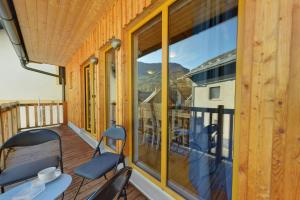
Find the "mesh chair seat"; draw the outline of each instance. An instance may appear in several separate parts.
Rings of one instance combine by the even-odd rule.
[[[115,167],[116,167],[117,162],[121,162],[119,160],[119,154],[112,153],[108,152],[104,153],[102,153],[102,154],[93,158],[89,161],[88,162],[81,165],[77,168],[74,170],[75,174],[76,174],[83,177],[94,180],[102,176],[106,173],[113,169]]]
[[[51,156],[39,160],[28,163],[23,164],[5,169],[0,175],[0,184],[1,186],[5,186],[16,182],[17,181],[25,180],[33,177],[37,176],[37,173],[42,170],[49,167],[58,167],[59,161],[59,156]]]

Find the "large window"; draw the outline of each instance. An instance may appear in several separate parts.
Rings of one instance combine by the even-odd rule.
[[[106,128],[112,127],[112,126],[116,124],[116,76],[115,55],[115,50],[112,48],[105,52],[105,57],[106,77]],[[111,149],[116,150],[116,140],[108,139],[107,137],[106,143]]]
[[[231,199],[232,161],[232,134],[235,82],[235,74],[230,72],[235,72],[237,17],[236,2],[228,0],[214,1],[192,0],[194,1],[179,0],[169,8],[169,98],[168,102],[169,116],[169,126],[168,133],[169,137],[168,160],[168,185],[188,199]],[[222,97],[219,91],[222,87]]]
[[[161,148],[160,144],[161,138],[161,69],[161,31],[162,27],[160,15],[150,21],[132,35],[133,43],[134,84],[134,159],[133,161],[140,167],[158,179],[160,178],[161,164]]]
[[[161,10],[162,14],[153,18],[133,31],[131,44],[134,80],[133,105],[134,124],[133,161],[138,167],[160,180],[162,187],[168,191],[172,190],[187,199],[231,199],[232,195],[233,134],[234,126],[236,59],[237,21],[237,0],[178,0],[171,4],[165,3]]]

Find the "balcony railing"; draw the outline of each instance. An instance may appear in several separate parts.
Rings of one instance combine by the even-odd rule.
[[[18,132],[24,129],[28,129],[41,127],[52,126],[66,123],[66,112],[64,112],[66,108],[66,104],[61,102],[31,102],[19,102],[5,103],[0,105],[0,145],[2,145],[6,140],[14,135]]]

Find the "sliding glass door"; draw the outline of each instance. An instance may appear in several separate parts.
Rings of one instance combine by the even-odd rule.
[[[111,48],[105,52],[105,59],[106,79],[106,128],[113,127],[116,123],[116,74],[115,53],[115,49]],[[111,139],[107,138],[106,143],[106,145],[110,147],[112,150],[116,150],[116,141]]]
[[[131,56],[133,83],[133,136],[132,161],[138,169],[144,171],[159,180],[159,186],[173,194],[178,194],[186,199],[232,199],[232,191],[233,141],[235,98],[236,58],[237,34],[237,0],[179,0],[175,1],[167,1],[154,16],[131,32]]]
[[[211,1],[195,0],[191,1],[179,0],[169,8],[169,60],[168,69],[169,73],[168,124],[168,185],[173,189],[189,199],[231,199],[232,165],[232,152],[235,78],[237,24],[237,3],[233,1]]]
[[[92,64],[88,64],[83,67],[84,89],[85,94],[84,98],[85,108],[84,106],[85,116],[85,130],[94,136],[95,136],[96,133],[95,128],[95,110],[94,112],[95,106],[95,97],[94,82],[95,78],[94,71],[94,65]]]
[[[161,139],[161,79],[161,66],[162,68],[161,60],[162,56],[161,51],[161,31],[162,26],[161,21],[161,14],[147,23],[132,35],[133,47],[134,47],[133,58],[134,70],[133,74],[134,80],[134,126],[134,139],[133,137],[134,144],[133,161],[140,167],[158,179],[160,179],[161,163],[160,139]]]

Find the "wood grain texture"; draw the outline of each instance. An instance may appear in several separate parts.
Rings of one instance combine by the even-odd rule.
[[[300,29],[298,24],[300,20],[300,0],[261,1],[257,0],[240,0],[239,9],[237,82],[236,101],[237,109],[235,134],[239,140],[234,144],[238,144],[235,150],[235,162],[237,162],[237,172],[234,177],[236,190],[234,199],[300,199],[300,133],[298,128],[300,121],[300,95],[299,90],[300,70]],[[153,2],[149,0],[141,1],[117,0],[110,9],[106,9],[105,13],[97,22],[96,27],[72,56],[67,65],[67,72],[74,72],[74,87],[67,91],[69,107],[69,120],[81,128],[81,104],[79,96],[82,95],[80,88],[80,65],[87,60],[90,55],[96,54],[100,60],[97,75],[98,104],[99,132],[105,127],[101,123],[104,102],[100,99],[103,92],[103,68],[101,50],[111,38],[116,37],[122,39],[122,46],[116,55],[117,61],[117,84],[118,96],[117,109],[118,115],[117,120],[127,128],[132,122],[128,119],[130,92],[129,69],[127,57],[128,47],[128,36],[127,32],[134,23],[148,14],[155,5],[162,1]]]
[[[299,142],[300,134],[296,127],[300,122],[298,113],[300,104],[299,97],[299,84],[295,84],[299,76],[299,50],[300,46],[299,27],[295,22],[300,20],[299,9],[299,1],[294,0],[262,1],[253,1],[247,0],[241,4],[239,20],[238,63],[237,95],[236,99],[239,106],[236,122],[238,127],[237,132],[239,138],[238,147],[235,152],[238,159],[237,182],[237,193],[234,199],[300,199],[299,191],[300,187],[299,176],[300,163],[299,158]]]
[[[55,131],[61,136],[62,144],[63,158],[64,172],[72,176],[72,182],[64,194],[64,200],[73,200],[82,178],[74,174],[74,169],[80,165],[90,160],[93,154],[94,150],[85,142],[74,132],[69,128],[65,126],[59,126],[61,127],[51,128]],[[35,159],[40,159],[41,152],[47,152],[50,154],[54,153],[57,149],[50,146],[56,146],[50,143],[45,146],[37,146],[30,148],[25,149],[19,154],[11,153],[10,156],[11,160],[7,161],[11,165],[24,163],[24,158],[28,158],[30,154],[33,162],[35,157]],[[101,187],[106,181],[104,177],[93,181],[86,180],[83,185],[76,199],[81,200],[87,199],[90,195]],[[147,198],[133,186],[130,183],[127,188],[127,194],[128,200],[146,200]],[[106,178],[111,178],[113,174],[111,171]],[[40,154],[38,155],[35,154],[40,152]],[[51,152],[47,151],[50,150]]]
[[[86,38],[94,29],[95,25],[103,13],[112,6],[115,0],[108,1],[104,0],[90,0],[86,1],[78,0],[63,0],[59,1],[55,0],[13,0],[14,3],[29,59],[34,62],[47,63],[61,66],[65,66],[70,58],[81,45]]]
[[[152,5],[150,1],[140,0],[136,1],[120,0],[116,0],[111,6],[106,8],[103,13],[98,19],[93,30],[91,31],[82,44],[72,56],[69,60],[66,66],[67,74],[67,82],[68,84],[72,73],[72,87],[67,87],[67,93],[66,91],[68,106],[68,120],[75,124],[82,129],[84,117],[83,100],[81,97],[84,93],[82,86],[82,67],[91,55],[95,55],[99,60],[98,64],[95,66],[96,78],[96,113],[97,127],[96,125],[97,138],[99,138],[101,132],[103,132],[105,127],[105,68],[105,59],[104,52],[109,45],[110,38],[118,38],[122,40],[121,48],[116,53],[116,71],[117,81],[116,85],[118,93],[117,98],[117,103],[116,107],[117,113],[116,119],[118,124],[124,124],[126,119],[126,114],[124,102],[128,101],[126,94],[127,83],[125,75],[128,71],[126,69],[126,37],[127,39],[126,29],[129,23],[142,13],[148,6]]]

